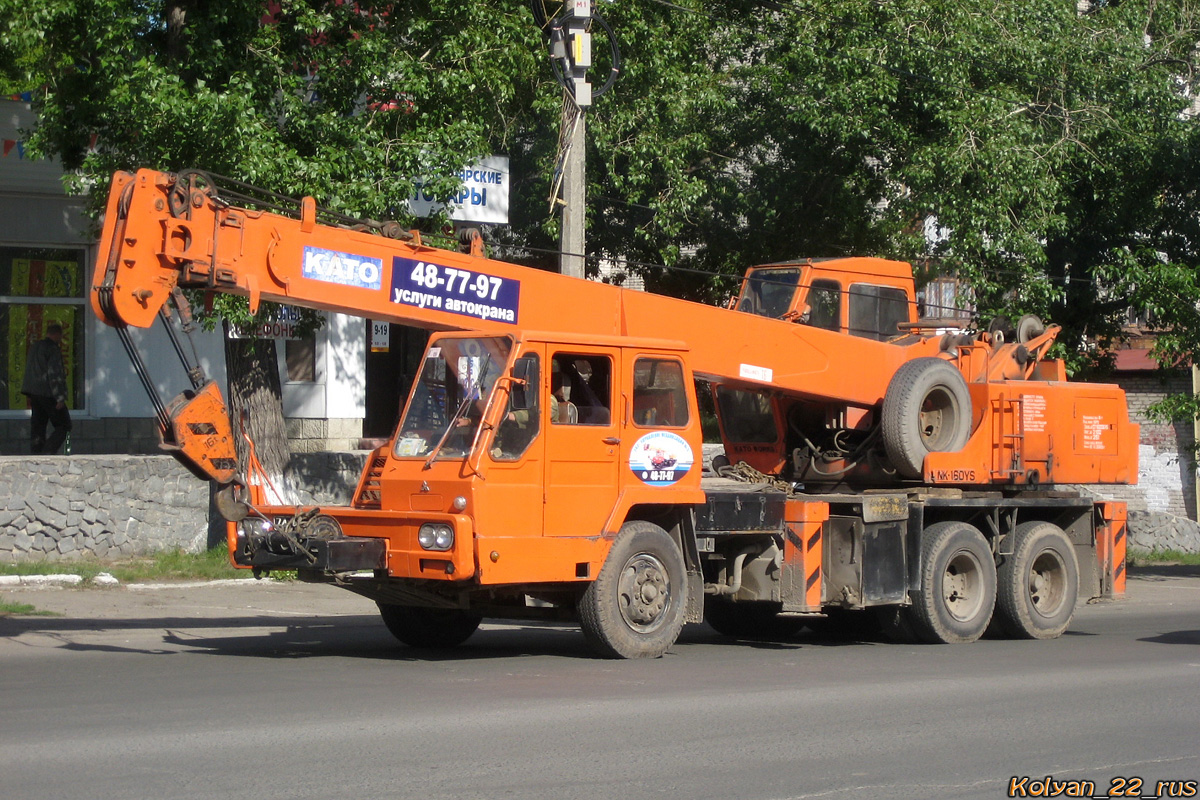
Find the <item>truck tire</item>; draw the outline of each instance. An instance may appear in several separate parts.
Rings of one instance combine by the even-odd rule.
[[[912,360],[900,367],[889,383],[882,405],[881,430],[884,447],[891,462],[903,477],[917,479],[922,477],[925,456],[930,452],[957,452],[968,442],[972,418],[970,396],[965,379],[955,366],[940,358],[927,357]]]
[[[735,603],[723,597],[710,596],[705,599],[704,621],[720,634],[735,638],[770,641],[790,638],[799,633],[805,624],[804,619],[793,617],[779,617],[780,603],[758,602]]]
[[[582,630],[589,643],[598,654],[612,658],[658,658],[674,644],[682,628],[686,613],[686,569],[680,549],[670,535],[659,526],[643,521],[631,521],[623,526],[596,579],[588,585],[577,603]]]
[[[482,618],[459,609],[434,608],[378,603],[381,616],[390,633],[401,642],[412,647],[434,649],[449,649],[461,644],[475,632]]]
[[[1013,554],[1004,558],[998,569],[998,593],[995,613],[997,626],[1000,632],[1012,638],[1033,639],[1057,638],[1067,627],[1072,619],[1078,595],[1078,567],[1073,546],[1061,528],[1050,523],[1034,521],[1018,525],[1014,538]]]
[[[964,522],[949,521],[934,524],[923,531],[921,550],[922,561],[920,590],[915,593],[909,621],[918,637],[927,643],[964,643],[976,641],[987,629],[996,601],[996,569],[988,543],[979,530]]]

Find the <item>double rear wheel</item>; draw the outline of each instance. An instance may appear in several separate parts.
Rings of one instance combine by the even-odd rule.
[[[920,590],[916,593],[906,621],[919,640],[934,643],[963,643],[976,641],[987,629],[996,601],[997,574],[991,550],[987,541],[978,529],[964,522],[949,521],[933,524],[923,532]]]
[[[1070,624],[1078,596],[1078,567],[1073,546],[1061,528],[1044,521],[1023,522],[1014,530],[1012,554],[1001,556],[998,568],[989,545],[979,530],[964,522],[948,521],[932,525],[924,531],[922,545],[921,589],[914,593],[911,607],[895,609],[891,616],[894,638],[903,639],[910,633],[918,640],[934,643],[957,643],[974,641],[988,631],[1012,638],[1045,639],[1058,637]]]
[[[1061,528],[1050,523],[1034,521],[1020,524],[1015,532],[1012,555],[1003,557],[998,571],[999,585],[994,624],[999,631],[1012,638],[1047,639],[1061,635],[1071,621],[1078,596],[1078,567],[1073,546]]]

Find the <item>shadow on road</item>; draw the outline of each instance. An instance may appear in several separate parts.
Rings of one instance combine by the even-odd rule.
[[[1142,638],[1137,641],[1152,643],[1171,644],[1200,645],[1200,630],[1185,630],[1168,632],[1151,637]]]
[[[296,618],[268,616],[192,618],[175,616],[110,619],[55,617],[0,617],[0,639],[16,639],[26,634],[52,637],[62,649],[78,652],[104,652],[155,655],[195,654],[276,659],[295,659],[328,657],[434,662],[548,656],[573,659],[596,659],[578,627],[556,623],[488,623],[461,646],[443,651],[408,647],[396,641],[375,614],[343,615]],[[719,645],[770,650],[794,650],[813,647],[873,646],[883,641],[879,634],[863,636],[861,631],[802,631],[793,637],[772,639],[733,638],[719,634],[705,624],[686,625],[679,639],[678,646]],[[148,635],[107,641],[97,641],[94,636],[142,632]]]

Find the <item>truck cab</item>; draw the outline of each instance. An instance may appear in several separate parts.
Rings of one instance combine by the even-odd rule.
[[[908,264],[876,258],[845,258],[782,263],[759,266],[746,272],[739,294],[733,304],[733,309],[762,316],[793,321],[814,327],[884,342],[905,334],[900,324],[917,322],[917,308],[911,268]]]
[[[523,603],[530,585],[540,585],[542,597],[573,607],[579,589],[597,577],[619,532],[631,521],[649,521],[676,537],[694,505],[705,503],[700,486],[702,434],[686,347],[677,342],[593,336],[587,343],[556,336],[446,333],[431,338],[393,438],[373,453],[350,506],[320,509],[321,524],[294,523],[303,509],[256,505],[271,522],[253,516],[239,524],[232,547],[237,563],[264,568],[311,568],[329,573],[375,570],[374,598],[382,602],[394,591],[429,604],[476,608],[480,602]],[[289,526],[292,542],[278,534]]]

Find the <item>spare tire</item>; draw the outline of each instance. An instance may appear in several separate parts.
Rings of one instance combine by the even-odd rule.
[[[925,456],[931,452],[954,452],[960,450],[969,438],[972,418],[970,396],[965,379],[954,365],[940,358],[926,357],[906,362],[896,373],[890,382],[882,404],[881,430],[885,450],[890,460],[902,477],[917,479],[922,477]]]

